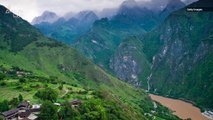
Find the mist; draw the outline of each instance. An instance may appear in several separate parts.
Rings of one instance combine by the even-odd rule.
[[[125,0],[42,0],[44,1],[38,0],[0,0],[0,4],[4,5],[6,7],[11,11],[28,21],[31,22],[33,18],[39,16],[45,11],[50,11],[55,12],[58,16],[63,16],[68,13],[72,13],[75,14],[81,11],[86,10],[90,10],[95,11],[98,15],[100,17],[106,16],[110,16],[114,15],[117,9]],[[145,6],[150,9],[156,6],[162,5],[161,6],[161,7],[165,6],[168,0],[136,0],[141,6]],[[196,1],[194,0],[181,0],[188,4],[193,1]]]

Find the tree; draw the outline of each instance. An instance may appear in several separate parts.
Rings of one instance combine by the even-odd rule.
[[[2,101],[4,102],[0,102],[0,112],[3,112],[9,110],[9,104],[7,100]]]
[[[23,97],[20,93],[18,97],[20,103],[21,102],[23,101]]]
[[[83,119],[88,120],[100,120],[101,118],[100,113],[96,111],[90,111],[92,112],[85,113],[82,117]]]
[[[46,101],[42,104],[41,109],[41,111],[39,115],[37,116],[43,120],[57,120],[58,116],[57,118],[57,107],[50,102],[50,101]]]
[[[18,107],[16,106],[20,103],[19,102],[18,98],[14,98],[8,103],[14,107]]]
[[[36,92],[35,95],[37,97],[40,99],[45,101],[46,100],[50,100],[48,101],[55,102],[57,100],[58,96],[57,90],[56,92],[55,90],[50,88],[45,88],[47,89],[43,89]]]
[[[0,80],[5,80],[3,79],[7,76],[5,74],[1,73],[0,74]]]
[[[59,85],[58,89],[61,90],[63,89],[63,84]]]
[[[26,79],[22,78],[20,78],[19,81],[21,83],[25,83],[26,81]]]
[[[60,111],[59,114],[60,118],[64,120],[76,120],[76,117],[80,116],[80,115],[77,110],[74,110],[71,106],[69,102],[65,102],[64,105],[65,106],[62,106]]]

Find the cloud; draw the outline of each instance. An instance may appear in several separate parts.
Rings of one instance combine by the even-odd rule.
[[[64,15],[66,13],[70,11],[74,12],[78,12],[84,10],[92,10],[99,11],[105,8],[114,8],[120,5],[124,0],[0,0],[0,4],[4,5],[5,6],[13,12],[25,19],[29,21],[30,21],[35,17],[41,15],[44,11],[49,10],[47,11],[52,11],[60,15]]]
[[[35,17],[41,15],[44,11],[49,10],[47,11],[52,11],[61,16],[71,11],[76,13],[77,12],[84,10],[89,10],[100,11],[106,8],[115,8],[119,6],[124,0],[0,0],[0,4],[1,4],[5,6],[13,12],[18,15],[30,22]],[[152,1],[150,0],[135,0],[138,1]],[[152,0],[155,1],[161,1],[159,0]]]
[[[27,20],[31,20],[34,16],[34,15],[38,15],[39,13],[38,14],[38,9],[36,0],[0,0],[0,4],[4,5],[6,7],[11,11]]]

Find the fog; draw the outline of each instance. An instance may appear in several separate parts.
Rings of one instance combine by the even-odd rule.
[[[42,14],[45,11],[50,11],[54,12],[60,16],[62,16],[69,12],[76,13],[80,11],[87,10],[92,10],[96,12],[96,13],[109,14],[107,11],[108,10],[114,12],[115,12],[118,7],[121,3],[125,1],[126,0],[0,0],[0,4],[4,5],[6,7],[11,11],[28,21],[31,22],[33,18],[38,16]],[[145,5],[149,7],[153,7],[157,5],[159,5],[159,3],[164,3],[168,0],[135,0],[141,4],[139,5]],[[190,1],[188,0],[184,0],[184,2],[188,3]],[[102,11],[104,12],[99,12]],[[193,1],[195,0],[191,0]]]

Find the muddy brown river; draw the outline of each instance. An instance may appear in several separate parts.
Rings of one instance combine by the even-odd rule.
[[[151,94],[148,95],[153,99],[153,100],[158,102],[165,106],[166,107],[172,110],[174,115],[178,116],[179,118],[184,119],[191,118],[193,120],[211,120],[202,115],[200,109],[194,106],[190,103],[185,102],[185,101],[173,99],[164,97]]]

